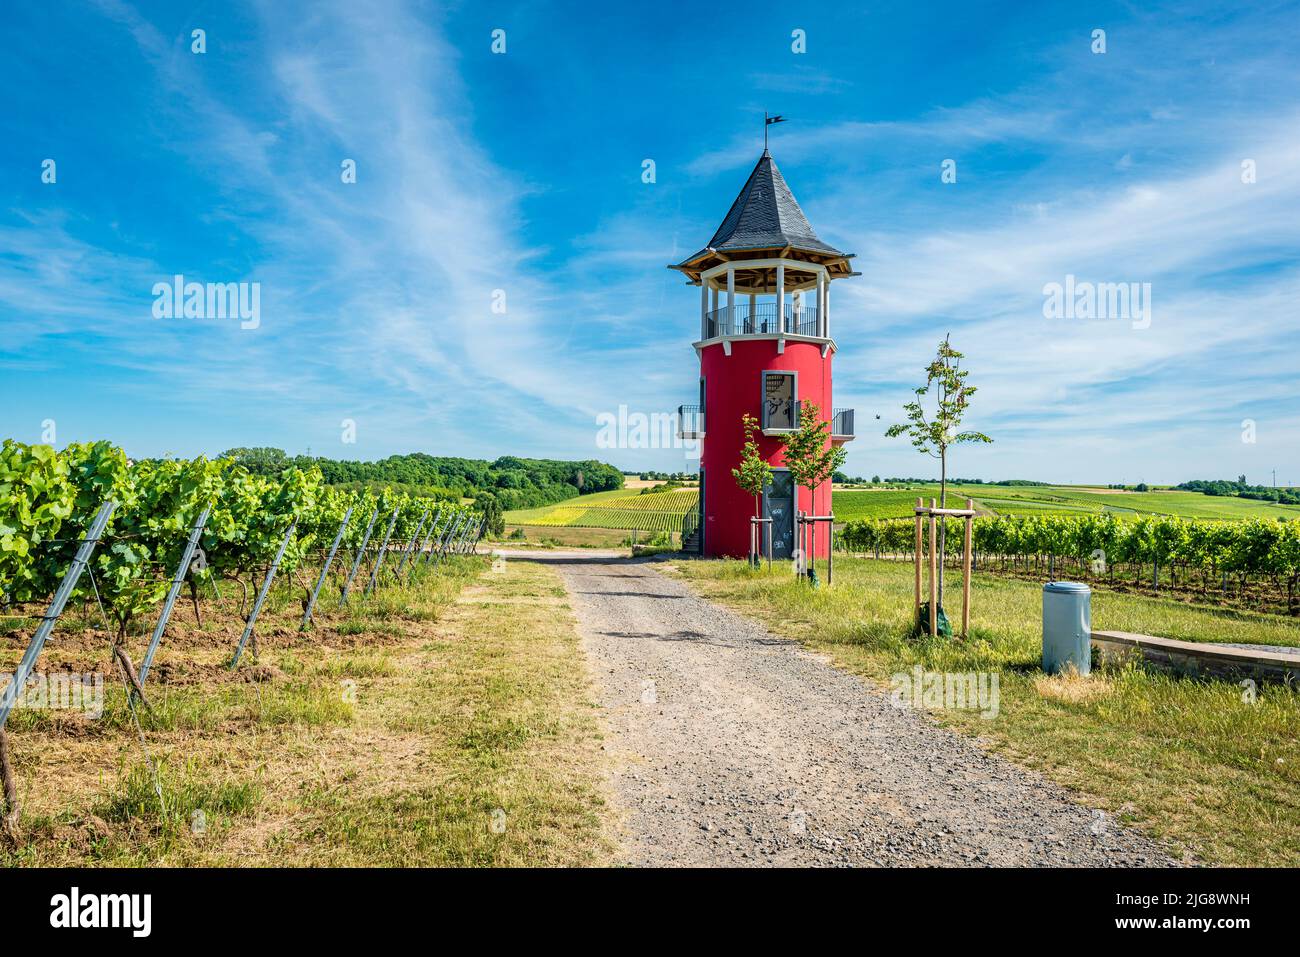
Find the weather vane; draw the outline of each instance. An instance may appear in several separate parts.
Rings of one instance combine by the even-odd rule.
[[[770,115],[765,112],[764,139],[764,150],[767,151],[768,147],[768,127],[773,124],[787,121],[785,117],[781,115]]]

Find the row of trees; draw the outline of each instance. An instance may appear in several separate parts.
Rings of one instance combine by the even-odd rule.
[[[695,482],[698,482],[698,472],[668,472],[648,471],[636,474],[640,480],[647,481]]]
[[[1294,505],[1300,505],[1300,490],[1247,484],[1246,475],[1240,475],[1236,481],[1222,480],[1193,480],[1176,486],[1179,490],[1195,491],[1212,496],[1236,497]]]
[[[845,473],[837,471],[832,480],[838,484],[868,484],[907,487],[930,484],[935,481],[933,477],[887,477],[883,478],[879,475],[874,475],[869,479],[862,477],[850,477]],[[949,477],[946,482],[951,485],[971,485],[1013,487],[1045,487],[1049,483],[1033,480],[991,480]],[[1124,488],[1124,486],[1107,486],[1114,488]]]
[[[623,474],[613,466],[593,460],[567,461],[503,456],[493,461],[422,454],[393,455],[373,462],[342,460],[308,456],[290,456],[278,448],[233,448],[222,455],[258,475],[276,476],[288,468],[319,469],[326,483],[353,487],[401,484],[424,495],[452,499],[493,497],[504,510],[539,507],[582,494],[623,488]]]

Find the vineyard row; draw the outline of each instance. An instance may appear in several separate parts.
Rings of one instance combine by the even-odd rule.
[[[83,537],[105,502],[115,503],[86,572],[72,597],[92,597],[112,619],[120,642],[133,622],[161,603],[197,520],[206,511],[206,520],[193,549],[197,559],[188,581],[192,592],[201,581],[231,580],[248,592],[274,563],[287,576],[331,546],[358,553],[364,541],[373,546],[407,542],[417,532],[432,531],[429,515],[437,508],[445,530],[454,521],[467,528],[477,518],[457,502],[436,501],[389,489],[345,491],[326,486],[318,470],[291,468],[271,479],[224,460],[150,460],[132,464],[121,449],[106,442],[75,444],[62,451],[6,440],[0,448],[0,599],[6,607],[49,600],[70,567]]]
[[[1112,577],[1121,570],[1158,580],[1163,573],[1172,584],[1194,572],[1204,588],[1213,583],[1225,588],[1231,578],[1243,592],[1251,582],[1268,584],[1292,614],[1296,613],[1297,586],[1300,582],[1300,523],[1257,519],[1231,521],[1149,517],[1121,519],[1109,514],[1073,516],[1010,516],[979,518],[974,521],[973,543],[978,563],[987,570],[1056,570],[1067,562],[1098,577]],[[847,522],[838,534],[837,545],[851,552],[885,554],[909,554],[914,546],[914,520],[867,520]],[[955,557],[961,549],[961,535],[949,534],[946,541],[946,557]]]

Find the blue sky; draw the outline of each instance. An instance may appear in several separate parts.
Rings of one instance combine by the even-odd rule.
[[[0,62],[0,434],[34,442],[53,419],[59,444],[107,436],[137,455],[213,453],[234,445],[268,445],[350,459],[421,450],[437,454],[599,457],[627,467],[678,469],[692,464],[683,451],[598,449],[596,416],[609,411],[665,412],[695,397],[698,294],[666,267],[707,242],[760,152],[764,109],[791,118],[773,130],[772,153],[822,239],[855,253],[862,276],[833,284],[837,404],[859,410],[849,472],[930,475],[932,463],[884,436],[940,338],[950,332],[980,388],[968,424],[995,437],[994,446],[959,449],[952,470],[962,475],[1098,482],[1168,482],[1245,473],[1253,481],[1300,482],[1300,393],[1296,380],[1300,259],[1300,9],[1296,4],[1220,5],[1036,4],[694,4],[134,3],[104,0],[6,8]],[[259,282],[262,320],[255,330],[228,319],[155,319],[153,285],[178,273],[195,282]],[[1082,281],[1151,283],[1151,322],[1043,318],[1043,286],[1070,275]],[[943,160],[957,161],[957,183],[940,182]],[[356,160],[357,182],[340,182],[343,160]],[[206,53],[192,53],[192,30],[206,30]],[[1091,52],[1093,30],[1106,30],[1106,53]],[[656,183],[642,183],[642,160],[656,161]],[[806,53],[791,51],[793,30],[806,30]],[[42,183],[43,160],[55,159],[56,183]],[[496,28],[506,30],[506,53],[490,51]],[[342,420],[356,422],[356,443],[343,443]],[[493,290],[505,291],[506,314],[492,312]],[[1255,161],[1256,182],[1242,183],[1242,161]]]

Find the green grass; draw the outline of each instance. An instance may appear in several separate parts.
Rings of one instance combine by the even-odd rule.
[[[1205,862],[1238,865],[1297,865],[1300,851],[1300,693],[1282,686],[1265,686],[1252,704],[1235,684],[1174,677],[1140,667],[1101,671],[1086,679],[1048,678],[1041,673],[1041,585],[978,575],[974,579],[971,638],[967,641],[908,641],[913,583],[909,564],[837,558],[834,587],[811,590],[783,571],[752,571],[740,562],[689,562],[677,570],[706,596],[762,620],[772,629],[831,655],[838,665],[882,684],[917,664],[930,671],[999,673],[1001,707],[992,721],[967,711],[935,711],[934,717],[1062,783]],[[1205,641],[1246,641],[1300,645],[1300,624],[1284,618],[1195,607],[1172,601],[1096,592],[1093,607],[1093,627]],[[960,616],[959,598],[949,602],[950,613]]]
[[[259,774],[236,778],[203,759],[160,760],[154,767],[138,761],[120,768],[116,780],[98,796],[85,814],[75,810],[26,816],[23,823],[24,841],[18,847],[5,849],[5,864],[47,866],[53,860],[75,860],[82,865],[149,866],[170,855],[181,854],[196,842],[219,840],[235,822],[256,812],[264,794]]]
[[[162,761],[155,769],[145,764],[136,764],[126,770],[115,790],[110,792],[93,810],[106,822],[139,825],[173,841],[186,830],[212,826],[219,819],[250,813],[261,798],[261,787],[257,780],[217,779],[198,762],[192,760],[175,767]]]

